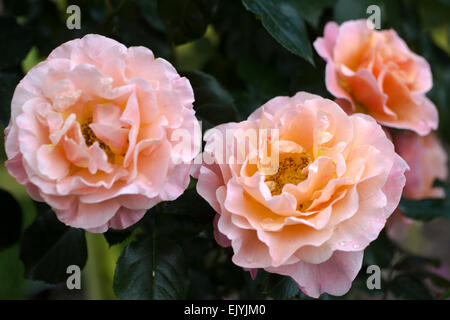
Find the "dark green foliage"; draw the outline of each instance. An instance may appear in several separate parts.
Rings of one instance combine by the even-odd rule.
[[[21,72],[4,72],[0,71],[0,122],[5,128],[8,124],[10,119],[11,101],[15,87],[20,82]]]
[[[435,218],[443,217],[450,218],[450,185],[447,183],[439,182],[438,185],[444,188],[446,193],[446,197],[442,199],[428,199],[420,200],[408,199],[404,198],[401,200],[399,208],[404,215],[408,217],[416,220],[429,221]]]
[[[32,225],[26,229],[20,244],[20,258],[23,262],[27,278],[44,281],[48,283],[58,283],[67,280],[67,267],[71,265],[77,265],[82,269],[86,263],[87,255],[87,248],[83,230],[67,227],[58,220],[55,215],[48,206],[42,203],[36,203],[38,215]]]
[[[110,247],[123,242],[129,238],[131,236],[132,232],[131,227],[130,229],[122,230],[116,230],[110,229],[106,232],[103,234]]]
[[[6,191],[0,189],[0,202],[2,205],[2,209],[0,214],[2,223],[0,225],[0,250],[11,246],[18,242],[21,233],[22,223],[22,210],[18,202],[14,198],[13,196]]]
[[[185,298],[189,282],[187,274],[187,268],[181,247],[172,241],[168,239],[153,238],[150,236],[137,242],[133,242],[126,247],[118,260],[114,280],[114,290],[118,298],[123,299],[154,299],[158,300],[181,299]]]
[[[200,38],[204,34],[209,23],[211,22],[217,8],[218,0],[159,0],[157,4],[159,16],[164,24],[169,38],[172,41],[176,44],[181,44]]]
[[[395,253],[396,247],[394,243],[388,238],[385,231],[383,230],[375,241],[372,242],[366,249],[364,253],[364,265],[377,265],[381,268],[388,268],[390,265]]]
[[[31,48],[32,44],[32,39],[30,31],[27,27],[18,24],[16,17],[9,15],[2,15],[0,18],[0,42],[5,46],[0,52],[0,123],[5,127],[7,126],[10,116],[10,107],[13,94],[15,88],[22,76],[22,72],[20,68],[21,63]],[[20,42],[16,40],[20,38]]]
[[[257,15],[261,20],[263,25],[266,29],[280,44],[293,53],[302,57],[313,64],[312,51],[308,38],[306,27],[300,15],[302,8],[301,3],[295,0],[242,0],[245,7]]]
[[[8,47],[0,51],[0,70],[20,65],[21,61],[24,59],[31,47],[32,41],[30,33],[30,30],[18,24],[15,17],[11,16],[0,16],[0,42]],[[20,38],[20,42],[16,40]]]
[[[188,78],[193,88],[195,95],[195,101],[194,106],[196,111],[196,115],[198,119],[214,125],[226,122],[232,122],[237,121],[237,112],[233,98],[213,76],[200,72],[196,71],[194,72],[186,72],[182,74]]]
[[[271,297],[275,299],[286,300],[291,299],[300,294],[300,290],[298,286],[292,278],[278,275],[276,274],[268,274],[266,282],[266,288],[267,294]]]
[[[396,297],[402,299],[412,299],[416,300],[425,299],[431,299],[434,297],[430,293],[428,289],[421,281],[416,278],[412,276],[406,275],[400,275],[393,279],[389,284],[389,288]]]

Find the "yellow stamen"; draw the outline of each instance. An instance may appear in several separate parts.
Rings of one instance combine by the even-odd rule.
[[[88,126],[92,123],[92,119],[90,116],[85,122],[81,124],[81,131],[84,138],[87,146],[91,146],[96,140],[99,144],[100,148],[104,150],[107,155],[110,162],[114,162],[111,160],[113,160],[115,155],[109,146],[97,138],[95,134],[91,128]]]
[[[277,173],[272,175],[267,175],[265,178],[265,182],[271,191],[272,195],[277,195],[281,194],[284,185],[290,183],[295,185],[306,179],[308,174],[307,168],[311,161],[310,157],[304,152],[300,153],[292,153],[280,154],[279,166]]]

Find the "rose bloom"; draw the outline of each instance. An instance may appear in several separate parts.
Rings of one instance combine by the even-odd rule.
[[[367,113],[376,119],[380,123],[386,126],[413,130],[421,135],[425,135],[438,126],[438,114],[435,106],[424,94],[432,88],[432,76],[430,67],[426,60],[410,51],[405,43],[394,30],[375,31],[368,28],[366,20],[348,21],[339,26],[334,22],[329,22],[325,27],[323,38],[319,38],[314,42],[314,46],[319,55],[326,60],[326,87],[335,97],[345,100],[349,106],[347,111]]]
[[[403,196],[410,199],[445,198],[445,191],[440,187],[433,186],[436,179],[444,181],[448,178],[447,155],[437,137],[433,132],[425,136],[420,136],[410,131],[401,131],[392,134],[394,144],[397,153],[408,163],[410,170],[405,173],[406,181],[403,192]],[[396,210],[396,212],[389,220],[387,229],[391,238],[401,242],[407,238],[408,227],[415,225],[419,226],[421,223],[402,216],[400,210]]]
[[[410,131],[403,131],[393,134],[393,141],[397,153],[408,163],[410,170],[405,173],[406,181],[405,187],[403,191],[403,196],[412,199],[437,198],[442,198],[446,196],[442,188],[433,186],[435,179],[446,180],[448,175],[447,160],[447,155],[436,135],[432,132],[426,136],[420,136]]]
[[[16,88],[12,101],[10,122],[5,131],[5,146],[8,158],[6,166],[10,174],[25,186],[33,199],[47,202],[62,222],[72,227],[83,228],[92,232],[105,232],[108,228],[121,229],[128,227],[141,219],[147,210],[161,201],[173,200],[183,193],[189,182],[190,161],[195,155],[195,146],[182,152],[170,138],[172,132],[179,128],[193,132],[197,124],[193,108],[193,91],[188,80],[179,76],[171,64],[162,58],[154,58],[152,51],[143,47],[128,48],[114,40],[98,35],[88,35],[80,39],[72,40],[56,48],[47,59],[30,70]]]
[[[406,163],[395,153],[393,145],[377,122],[367,115],[357,114],[348,116],[335,102],[301,91],[293,97],[277,97],[269,101],[250,115],[247,121],[220,125],[205,135],[206,144],[204,154],[205,163],[192,174],[198,178],[197,191],[217,212],[215,219],[215,238],[220,245],[232,247],[234,254],[232,259],[235,264],[247,269],[263,268],[267,271],[292,277],[306,295],[316,297],[325,292],[335,295],[343,295],[348,291],[362,264],[363,249],[378,236],[390,215],[398,204],[405,181],[404,173],[407,168]],[[279,129],[279,167],[276,173],[265,174],[254,160],[260,147],[248,141],[242,149],[243,140],[238,132],[250,129],[258,133],[260,128]],[[228,135],[236,140],[220,141]],[[223,154],[227,154],[226,163],[222,162]],[[216,145],[223,145],[223,151]]]

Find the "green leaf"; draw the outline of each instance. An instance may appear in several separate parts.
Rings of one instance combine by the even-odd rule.
[[[55,215],[47,205],[43,203],[36,203],[38,215],[30,227],[26,229],[21,241],[20,254],[20,258],[23,262],[25,267],[25,274],[27,278],[55,284],[66,280],[68,276],[66,272],[69,265],[77,265],[82,269],[86,263],[87,257],[87,248],[83,230],[68,227],[58,221]]]
[[[398,298],[402,299],[423,300],[433,299],[433,297],[425,285],[420,281],[414,277],[410,275],[399,275],[390,282],[388,287],[391,292]]]
[[[242,269],[238,272],[243,275],[242,280],[237,280],[241,282],[241,287],[237,290],[239,290],[239,295],[236,299],[243,300],[260,300],[267,299],[266,291],[264,287],[267,277],[267,273],[262,269],[257,270],[256,276],[253,280],[249,271]],[[228,258],[231,260],[231,257]]]
[[[417,200],[402,198],[400,205],[400,209],[403,215],[412,219],[424,221],[429,221],[435,218],[441,217],[450,218],[450,208],[447,204],[448,200],[440,199],[433,199]]]
[[[216,213],[213,208],[197,193],[195,188],[184,191],[182,195],[173,201],[169,201],[163,202],[159,204],[159,209],[162,214],[171,215],[191,215],[200,218],[208,218]]]
[[[169,236],[174,239],[185,239],[194,237],[209,226],[209,223],[202,222],[196,217],[190,215],[190,213],[197,214],[194,206],[187,211],[170,214],[163,211],[159,212],[153,212],[149,213],[154,217],[150,217],[157,220],[157,227],[156,234],[161,235]],[[211,213],[211,219],[215,216]]]
[[[115,230],[111,229],[104,233],[103,234],[110,247],[121,243],[128,239],[131,235],[133,231],[131,228],[130,229],[122,230]]]
[[[302,9],[300,3],[296,0],[241,0],[246,8],[261,18],[263,25],[270,34],[284,47],[291,52],[305,59],[309,62],[314,65],[312,52],[307,33],[306,27],[300,14]]]
[[[0,202],[2,205],[1,217],[2,215],[0,226],[0,250],[11,246],[18,242],[21,233],[22,221],[22,211],[20,206],[13,196],[6,191],[0,189]]]
[[[113,285],[116,296],[120,299],[148,299],[163,300],[182,299],[186,296],[189,284],[189,280],[182,249],[176,243],[169,239],[153,239],[149,236],[139,241],[133,242],[126,247],[119,258],[117,262]]]
[[[237,111],[232,97],[226,89],[211,75],[197,71],[185,72],[182,74],[188,78],[193,88],[195,97],[194,108],[196,112],[196,116],[201,120],[206,121],[214,125],[228,122],[237,121]]]
[[[182,195],[175,200],[163,202],[148,211],[143,220],[143,226],[149,232],[155,232],[157,236],[167,236],[173,239],[187,240],[193,238],[206,229],[210,229],[215,212],[209,204],[202,198],[198,194],[195,189],[190,189],[185,191]]]
[[[429,221],[435,218],[441,217],[450,218],[450,185],[447,183],[438,181],[434,184],[445,189],[446,197],[442,199],[427,199],[419,200],[402,198],[400,202],[399,208],[403,215],[412,219],[424,221]]]
[[[218,0],[159,0],[157,5],[159,16],[164,24],[170,40],[174,42],[176,45],[185,43],[199,38],[203,36],[217,8]]]
[[[447,195],[445,199],[428,199],[420,200],[401,198],[399,208],[403,215],[414,220],[427,221],[440,217],[445,218],[450,218],[450,199],[447,191]]]
[[[300,290],[296,282],[290,277],[283,276],[275,274],[269,274],[266,285],[266,291],[269,296],[275,299],[280,300],[285,300],[290,299],[294,297],[299,294],[300,294]]]

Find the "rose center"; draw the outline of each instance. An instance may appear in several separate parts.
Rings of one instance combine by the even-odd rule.
[[[308,172],[307,168],[311,161],[310,157],[304,152],[300,153],[294,153],[280,154],[279,163],[279,167],[277,173],[265,176],[265,183],[269,188],[272,195],[277,195],[281,194],[283,188],[286,184],[290,183],[295,185],[299,183],[307,178]]]
[[[84,138],[87,146],[91,146],[96,140],[99,144],[100,148],[104,150],[108,157],[110,161],[114,158],[114,154],[109,146],[99,139],[97,137],[89,125],[92,123],[92,116],[85,121],[85,122],[81,124],[81,131]]]

